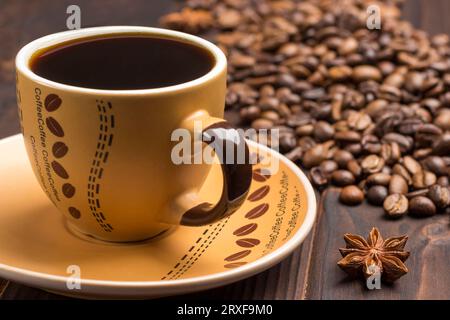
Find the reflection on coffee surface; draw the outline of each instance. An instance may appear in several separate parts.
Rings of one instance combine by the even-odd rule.
[[[209,52],[197,46],[179,41],[138,35],[119,35],[115,36],[90,38],[64,43],[51,48],[45,49],[31,58],[30,67],[33,72],[42,77],[60,83],[87,88],[116,90],[160,88],[179,84],[199,78],[209,72],[214,64],[214,59]]]

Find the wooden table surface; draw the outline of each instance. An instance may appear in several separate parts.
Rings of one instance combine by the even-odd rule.
[[[405,218],[399,221],[388,221],[383,218],[382,210],[366,204],[350,208],[338,204],[336,190],[328,190],[321,196],[317,223],[305,242],[289,257],[271,269],[245,280],[216,289],[188,295],[185,298],[222,299],[450,299],[450,220],[448,215],[439,215],[426,219]],[[19,132],[19,124],[16,109],[14,82],[14,57],[20,47],[38,37],[65,29],[66,9],[68,5],[76,3],[82,8],[82,27],[101,25],[133,25],[156,26],[161,15],[176,9],[180,2],[173,0],[98,0],[94,1],[16,0],[0,0],[0,139]],[[340,257],[338,248],[343,245],[342,235],[346,232],[367,234],[372,226],[378,226],[385,236],[407,234],[411,237],[406,247],[412,254],[406,263],[411,272],[391,286],[383,285],[381,290],[367,290],[362,282],[350,280],[335,264]],[[408,0],[404,7],[404,17],[415,25],[433,34],[444,32],[450,35],[450,0]],[[63,297],[0,279],[0,299],[62,299]]]

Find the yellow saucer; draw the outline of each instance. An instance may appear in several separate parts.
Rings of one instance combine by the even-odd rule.
[[[251,189],[245,204],[232,216],[207,227],[177,227],[153,240],[139,243],[115,244],[86,239],[75,234],[68,228],[62,217],[40,188],[33,174],[27,158],[21,135],[16,135],[0,141],[0,277],[66,295],[90,298],[142,298],[159,297],[202,290],[227,284],[261,272],[282,260],[302,242],[312,228],[316,215],[316,202],[313,190],[307,178],[294,164],[279,154],[253,142],[249,142],[252,152],[258,151],[262,157],[279,160],[279,170],[267,169],[262,162],[255,166]],[[212,170],[203,192],[217,188],[212,181],[217,181],[215,176],[220,174],[220,170]]]

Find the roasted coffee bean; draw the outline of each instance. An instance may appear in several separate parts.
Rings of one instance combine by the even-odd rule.
[[[421,160],[427,157],[432,154],[432,149],[430,148],[421,148],[423,149],[418,149],[414,150],[413,155],[412,153],[413,158],[418,159],[416,160]]]
[[[380,206],[383,205],[384,200],[388,195],[388,191],[386,187],[381,185],[374,185],[367,190],[367,194],[366,195],[368,202],[374,205]]]
[[[303,159],[303,163],[306,168],[310,168],[318,165],[327,158],[327,155],[329,150],[332,145],[332,143],[328,143],[319,144],[311,148],[305,152]]]
[[[436,183],[436,175],[433,173],[429,171],[425,170],[421,170],[414,174],[412,178],[413,182],[413,186],[415,189],[419,189],[428,187]]]
[[[348,67],[350,66],[343,65],[341,66],[335,66],[331,68],[328,70],[328,74],[331,79],[335,81],[341,81],[346,79],[352,76],[352,68]]]
[[[380,81],[382,77],[381,72],[375,67],[368,65],[361,65],[361,66],[354,67],[352,76],[353,80],[359,82],[363,81],[370,80]]]
[[[397,143],[399,147],[401,152],[404,153],[410,151],[413,146],[414,142],[412,138],[408,136],[403,135],[393,132],[387,134],[383,137],[382,141],[388,143],[393,142]]]
[[[413,198],[417,196],[427,196],[429,190],[427,189],[419,189],[407,193],[406,196],[409,199]]]
[[[444,187],[437,184],[435,184],[429,188],[428,195],[428,196],[438,208],[442,209],[445,208],[450,205],[450,191],[448,187]]]
[[[420,171],[422,171],[422,168],[420,164],[415,159],[410,156],[405,156],[402,161],[403,165],[408,171],[409,173],[413,175],[419,172]]]
[[[369,155],[362,160],[361,165],[362,168],[365,173],[373,173],[380,172],[384,166],[385,163],[383,158],[380,157],[376,155]]]
[[[252,127],[253,128],[257,130],[266,129],[270,129],[274,126],[273,121],[266,119],[260,118],[258,119],[253,121],[251,125]]]
[[[447,109],[445,109],[440,112],[434,120],[434,124],[439,127],[443,130],[450,131],[450,111]]]
[[[279,114],[275,111],[271,110],[267,110],[267,111],[262,112],[260,116],[265,119],[272,121],[272,123],[277,123],[280,119],[280,118]]]
[[[293,162],[296,162],[300,160],[303,154],[303,151],[301,147],[299,146],[296,147],[290,151],[288,153],[284,154],[287,158]]]
[[[444,160],[440,157],[435,156],[431,156],[426,158],[423,162],[424,168],[431,171],[432,172],[439,176],[443,176],[443,175],[447,174],[447,167]]]
[[[358,142],[361,140],[361,136],[358,132],[354,131],[343,131],[339,132],[336,132],[334,136],[334,139],[339,142],[347,143],[351,143]]]
[[[328,183],[328,181],[327,174],[323,172],[322,168],[320,167],[314,167],[310,169],[309,175],[310,179],[316,187],[320,187],[319,188],[327,185]]]
[[[441,186],[446,187],[450,186],[450,180],[448,176],[442,176],[437,179],[437,184],[439,184]]]
[[[419,147],[428,147],[438,139],[439,139],[443,132],[440,128],[432,124],[426,123],[428,124],[423,124],[416,130],[415,135],[415,142],[418,148]]]
[[[385,198],[384,202],[383,203],[383,207],[386,215],[391,218],[397,218],[401,217],[407,213],[408,212],[409,202],[407,198],[404,195],[396,193],[395,194],[391,194]]]
[[[343,203],[349,205],[357,205],[361,203],[364,199],[364,194],[357,186],[353,185],[349,185],[349,186],[344,187],[340,192],[339,200]]]
[[[370,116],[365,113],[361,112],[352,112],[347,119],[348,126],[353,129],[360,131],[368,128],[372,123]]]
[[[408,185],[411,185],[412,183],[412,178],[408,170],[407,170],[403,165],[396,163],[392,169],[392,173],[395,174],[399,175],[404,178]]]
[[[403,135],[412,135],[416,134],[419,129],[423,124],[423,120],[415,118],[409,118],[411,119],[406,119],[397,125],[397,132]]]
[[[348,151],[349,152],[354,156],[356,156],[360,155],[362,151],[362,147],[361,144],[357,143],[350,143],[345,145],[344,150]]]
[[[375,185],[388,186],[390,182],[391,178],[391,176],[390,174],[382,173],[381,172],[379,173],[371,174],[371,175],[367,177],[367,181],[368,185]]]
[[[262,142],[274,147],[277,142],[281,152],[299,165],[311,170],[309,174],[315,185],[325,187],[340,168],[350,175],[364,193],[388,188],[388,193],[401,192],[409,197],[428,196],[427,189],[435,184],[445,188],[449,185],[450,163],[450,91],[449,41],[448,35],[430,37],[399,19],[398,1],[383,2],[384,21],[383,33],[377,35],[367,31],[363,17],[367,15],[365,6],[356,1],[350,0],[345,11],[327,1],[298,2],[294,6],[294,1],[186,0],[187,7],[194,11],[183,11],[162,20],[170,26],[186,31],[205,34],[218,44],[228,57],[228,91],[226,97],[227,113],[237,114],[236,125],[258,129],[280,129],[279,141],[273,142],[263,134],[257,134]],[[55,134],[65,134],[56,119],[50,118],[49,130]],[[49,95],[44,106],[60,106],[57,96]],[[197,10],[201,10],[202,19],[192,19]],[[53,156],[62,155],[64,149],[59,149]]]
[[[421,217],[434,215],[436,212],[436,207],[432,200],[426,197],[422,196],[418,196],[411,199],[410,198],[409,205],[409,214],[412,215]]]
[[[303,125],[296,128],[295,131],[296,135],[300,137],[307,136],[311,136],[314,132],[314,125],[312,124],[306,124],[308,125]]]
[[[408,191],[408,186],[406,181],[402,176],[395,174],[391,177],[389,184],[389,194],[396,194],[394,193],[402,194],[406,194]]]
[[[337,170],[332,173],[331,177],[333,184],[337,185],[338,186],[346,186],[354,183],[355,179],[351,172],[350,172],[346,170]]]
[[[314,126],[314,128],[313,133],[316,140],[321,142],[329,140],[333,137],[335,131],[333,127],[327,122],[323,121],[318,121]]]
[[[256,106],[248,106],[250,107],[242,108],[240,111],[240,117],[245,120],[248,121],[253,121],[257,119],[260,116],[261,112],[260,108]]]
[[[333,156],[333,160],[337,163],[340,168],[347,168],[348,163],[349,161],[354,159],[353,155],[350,152],[343,150],[340,149],[336,151]]]
[[[362,169],[357,160],[353,159],[352,159],[347,162],[347,170],[351,172],[352,173],[354,177],[359,178],[362,174]]]
[[[385,143],[381,145],[380,154],[387,164],[391,165],[399,160],[401,156],[401,153],[399,145],[395,142],[390,142],[392,143]]]
[[[315,105],[311,107],[309,112],[310,112],[311,117],[318,120],[324,120],[328,118],[329,118],[330,115],[332,110],[331,109],[331,105],[329,104],[321,104],[319,105]]]
[[[286,120],[286,124],[289,126],[294,128],[300,126],[305,125],[311,123],[311,116],[307,114],[303,113],[298,113],[288,117]]]
[[[433,143],[432,152],[435,155],[445,156],[450,154],[450,133],[445,133],[440,137]]]
[[[280,146],[280,150],[282,153],[286,153],[292,150],[296,145],[296,140],[293,134],[281,134],[280,136],[280,140],[279,144]]]

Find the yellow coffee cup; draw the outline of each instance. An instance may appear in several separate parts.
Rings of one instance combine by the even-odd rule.
[[[225,141],[233,143],[236,150],[244,150],[248,160],[248,150],[243,136],[230,127],[223,117],[226,86],[226,58],[219,48],[204,39],[179,32],[155,28],[123,26],[89,28],[52,34],[31,42],[21,49],[16,58],[18,107],[23,135],[28,155],[35,174],[44,192],[66,218],[72,229],[102,240],[121,242],[143,240],[159,234],[173,225],[199,226],[212,223],[233,213],[244,201],[250,186],[251,178],[251,161],[227,163],[223,161],[219,164],[223,173],[223,181],[217,181],[218,188],[223,190],[215,203],[199,197],[198,193],[212,165],[208,163],[193,164],[175,163],[172,158],[175,143],[171,138],[173,131],[181,128],[195,135],[195,124],[201,123],[201,137],[211,136],[211,131],[233,132],[231,140],[217,134],[210,145],[216,149]],[[161,88],[129,90],[109,90],[80,87],[56,82],[39,76],[30,69],[30,61],[35,54],[68,42],[74,42],[90,37],[104,37],[128,34],[136,34],[178,41],[207,50],[214,58],[214,64],[211,70],[199,78],[183,83]]]

